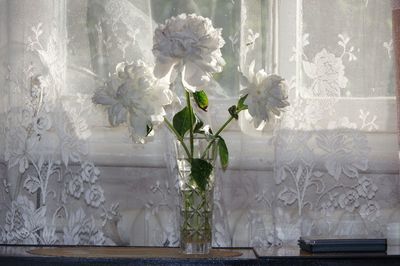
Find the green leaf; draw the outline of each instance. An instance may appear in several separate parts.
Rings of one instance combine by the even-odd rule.
[[[218,136],[219,140],[218,141],[218,146],[220,161],[221,165],[224,171],[227,167],[229,163],[229,154],[227,146],[224,140],[221,136]]]
[[[234,104],[233,106],[231,106],[228,110],[231,116],[235,118],[237,121],[238,119],[237,108]]]
[[[196,120],[194,115],[190,111],[188,107],[184,107],[183,109],[176,114],[173,118],[173,126],[180,136],[183,138],[186,132],[192,127]],[[192,115],[192,126],[190,123],[190,115]]]
[[[248,105],[244,104],[245,101],[248,96],[248,94],[247,94],[243,96],[239,99],[237,106],[238,112],[240,112],[240,111],[248,109]]]
[[[213,167],[210,163],[205,160],[197,158],[192,160],[191,167],[191,174],[195,182],[199,188],[200,190],[204,191],[209,180],[209,177],[213,169]]]
[[[208,98],[206,92],[202,90],[203,91],[197,91],[193,93],[193,96],[195,101],[199,108],[205,111],[207,111],[208,105]]]

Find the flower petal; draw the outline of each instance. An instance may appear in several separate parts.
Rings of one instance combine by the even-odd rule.
[[[138,111],[134,113],[129,112],[129,127],[132,137],[135,138],[136,136],[141,137],[145,137],[147,134],[147,126],[149,123],[149,121],[146,115],[146,114],[143,113],[139,111]]]
[[[159,78],[163,78],[164,77],[170,72],[173,67],[177,62],[178,61],[171,58],[168,58],[164,57],[163,59],[157,58],[156,64],[153,72],[155,77]]]
[[[109,123],[113,126],[117,126],[121,124],[122,123],[126,122],[127,111],[126,110],[121,104],[117,103],[108,109]]]
[[[206,83],[210,81],[210,79],[204,71],[197,65],[191,62],[187,62],[185,66],[182,75],[182,80],[186,88],[193,92],[200,90],[202,89],[200,88],[206,84]]]

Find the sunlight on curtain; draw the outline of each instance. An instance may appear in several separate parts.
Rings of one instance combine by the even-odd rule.
[[[210,18],[216,28],[223,28],[222,34],[225,41],[222,53],[227,63],[222,73],[216,75],[210,91],[210,99],[216,108],[209,113],[213,121],[224,121],[227,114],[226,109],[240,92],[238,68],[246,74],[251,66],[284,76],[290,88],[290,107],[280,120],[273,120],[261,130],[254,130],[248,121],[231,126],[224,136],[231,151],[231,164],[226,172],[220,172],[216,192],[214,246],[265,246],[295,243],[301,234],[385,236],[387,225],[400,223],[399,206],[398,156],[391,9],[390,1],[370,0],[297,1],[231,0],[87,0],[83,1],[63,0],[0,0],[0,94],[0,140],[0,243],[127,245],[165,245],[174,246],[178,244],[175,179],[167,165],[170,149],[167,138],[161,132],[145,145],[133,144],[126,126],[110,127],[107,113],[99,106],[93,105],[91,98],[98,87],[116,90],[115,69],[118,62],[140,60],[153,64],[152,38],[155,25],[181,13],[195,13]]]
[[[299,1],[302,11],[298,12],[297,43],[293,55],[289,60],[296,64],[296,74],[291,87],[291,107],[284,117],[276,139],[276,163],[274,175],[275,183],[279,188],[276,196],[282,209],[281,219],[292,221],[286,226],[297,228],[304,235],[342,236],[346,235],[377,236],[385,236],[387,223],[397,222],[398,196],[397,120],[396,116],[395,83],[393,68],[393,45],[391,37],[391,3],[387,1],[338,1]],[[295,240],[299,231],[289,238]],[[283,238],[288,238],[281,232]]]

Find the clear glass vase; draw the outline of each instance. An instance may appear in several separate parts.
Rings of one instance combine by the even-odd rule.
[[[207,184],[204,190],[199,188],[191,175],[191,165],[188,157],[184,149],[178,141],[176,144],[179,185],[180,239],[180,245],[183,253],[188,254],[206,254],[210,252],[212,241],[212,235],[213,197],[214,189],[215,171],[213,170],[207,179]],[[217,155],[217,139],[212,142],[203,136],[195,136],[193,143],[193,158],[202,158],[211,164],[214,168]],[[185,138],[185,142],[190,148],[189,140]]]

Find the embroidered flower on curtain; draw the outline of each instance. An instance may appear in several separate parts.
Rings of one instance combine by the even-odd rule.
[[[319,101],[306,100],[299,98],[290,105],[287,109],[285,113],[285,118],[282,122],[284,127],[299,130],[310,130],[319,128],[318,124],[323,118],[324,111],[323,104]]]
[[[375,201],[368,201],[367,203],[361,206],[359,212],[362,218],[371,221],[375,221],[380,215],[380,208],[379,204]]]
[[[335,209],[339,207],[339,204],[337,199],[338,197],[338,193],[336,192],[332,193],[328,193],[328,200],[321,203],[320,210],[322,215],[326,216],[330,216],[334,214]]]
[[[328,52],[326,49],[321,49],[323,50],[315,55],[313,62],[303,61],[303,65],[304,71],[308,77],[314,80],[311,87],[315,96],[325,96],[334,97],[340,96],[340,89],[346,87],[348,80],[345,76],[345,68],[341,59],[343,58],[337,57],[333,54]]]
[[[92,185],[85,193],[85,202],[89,205],[96,208],[100,206],[100,204],[104,202],[105,200],[104,196],[104,192],[102,188],[100,186],[96,185]]]
[[[165,25],[161,25],[155,30],[154,37],[153,53],[156,58],[156,65],[154,69],[154,75],[158,78],[162,78],[171,72],[171,81],[175,80],[177,72],[182,73],[182,80],[186,88],[191,91],[201,90],[210,80],[211,74],[221,72],[225,63],[220,50],[225,43],[221,35],[221,29],[215,29],[212,25],[211,20],[195,14],[186,15],[181,13],[179,16],[170,18],[166,21]]]
[[[77,199],[79,199],[84,190],[84,188],[82,178],[78,175],[74,175],[72,179],[68,184],[67,191],[69,194],[70,195]]]
[[[329,174],[338,181],[342,173],[348,177],[353,178],[359,176],[359,170],[364,171],[368,169],[368,154],[370,149],[365,135],[350,129],[338,129],[334,130],[324,131],[317,134],[317,146],[324,151],[324,164]]]
[[[69,135],[82,140],[86,140],[91,135],[91,131],[86,120],[82,116],[82,111],[72,107],[65,103],[63,106],[64,111],[63,115],[65,121],[63,126],[63,130],[65,134]],[[81,98],[79,94],[75,96],[77,97],[76,101],[82,106],[85,104]]]
[[[61,154],[62,160],[64,163],[66,167],[67,167],[70,161],[75,162],[80,162],[82,158],[83,157],[88,154],[88,146],[86,141],[75,137],[76,136],[64,135],[61,141]]]
[[[292,166],[297,166],[301,165],[308,166],[312,165],[315,160],[315,155],[313,151],[310,147],[310,143],[309,143],[313,136],[312,132],[306,131],[292,132],[294,131],[286,131],[282,130],[276,139],[276,147],[280,150],[275,156],[278,163],[276,170],[274,177],[276,184],[281,184],[288,176],[288,169]]]
[[[6,214],[6,219],[4,227],[4,231],[2,231],[2,236],[3,242],[11,244],[15,243],[38,244],[38,235],[39,231],[45,226],[46,222],[45,218],[46,208],[45,206],[36,209],[35,204],[25,196],[19,196],[16,200],[11,203],[11,208]]]
[[[26,169],[28,169],[29,165],[29,161],[34,148],[37,142],[37,138],[34,136],[29,138],[27,131],[22,128],[12,128],[10,133],[7,136],[6,142],[5,157],[6,161],[8,161],[8,167],[11,168],[18,165],[19,172],[24,173]]]
[[[88,182],[94,184],[97,180],[100,174],[100,170],[96,167],[95,167],[93,163],[89,162],[85,162],[81,167],[82,169],[81,173],[81,177],[83,181]]]
[[[52,123],[49,114],[45,112],[42,112],[38,114],[37,115],[34,119],[33,129],[37,135],[42,135],[51,128]]]
[[[378,187],[373,183],[372,183],[371,179],[364,176],[362,178],[358,180],[359,185],[356,188],[357,191],[360,196],[365,198],[370,199],[374,198],[377,191],[378,191]]]
[[[359,200],[359,197],[358,192],[352,189],[348,191],[340,195],[339,194],[338,202],[340,207],[347,210],[347,211],[352,212],[357,208],[360,206]]]
[[[92,216],[88,218],[82,208],[79,208],[75,213],[71,213],[69,217],[67,225],[63,229],[63,240],[65,245],[102,245],[106,240],[103,233],[96,225],[95,221]]]

